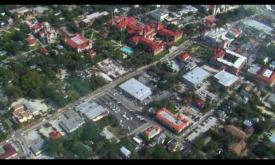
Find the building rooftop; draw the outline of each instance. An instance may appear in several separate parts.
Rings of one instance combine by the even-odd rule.
[[[168,13],[168,11],[166,10],[157,10],[152,13],[151,14],[159,15],[160,16],[167,15]]]
[[[5,152],[0,155],[0,159],[7,159],[11,157],[12,156],[17,154],[16,151],[12,145],[13,144],[7,143],[9,144],[5,144],[3,147],[4,151]]]
[[[223,70],[219,72],[214,76],[217,80],[218,78],[218,82],[224,86],[226,87],[230,87],[232,85],[237,81],[240,79],[236,76],[230,73]]]
[[[131,79],[125,82],[118,86],[123,90],[127,92],[127,93],[139,100],[142,101],[148,97],[152,95],[152,93],[151,88],[148,87],[136,80],[137,79],[132,78]]]
[[[76,113],[76,116],[72,117],[74,116],[68,118],[68,117],[63,116],[63,117],[60,122],[61,123],[59,123],[62,128],[68,133],[72,132],[74,131],[82,125],[84,124],[84,120]]]
[[[179,55],[180,59],[185,60],[186,60],[190,58],[190,55],[186,52],[183,53]]]
[[[76,34],[75,36],[71,38],[67,38],[66,36],[65,41],[65,43],[69,45],[71,47],[75,49],[76,48],[82,49],[88,46],[89,46],[90,43],[88,39],[83,36],[79,34]]]
[[[129,157],[131,153],[131,151],[130,151],[125,147],[123,145],[120,149],[121,152],[125,157]]]
[[[82,103],[76,107],[76,110],[80,112],[84,115],[89,119],[93,119],[96,118],[101,115],[108,112],[105,108],[93,101],[90,101]]]
[[[211,75],[210,73],[203,69],[199,67],[196,67],[196,68],[186,74],[182,75],[184,76],[182,77],[191,83],[195,86],[196,86],[202,82]]]
[[[248,70],[248,74],[249,73],[253,75],[256,75],[261,68],[258,64],[253,64],[248,68],[247,72]]]
[[[242,129],[236,127],[233,125],[229,125],[225,126],[226,133],[227,132],[231,134],[231,135],[236,137],[240,139],[243,139],[244,140],[248,138],[248,137],[245,132],[241,130]]]
[[[238,155],[241,155],[242,151],[246,148],[246,142],[242,140],[240,142],[236,143],[233,144],[229,146],[229,150],[234,153]]]
[[[242,22],[247,26],[252,27],[260,31],[262,31],[268,34],[272,34],[273,28],[270,27],[260,22],[259,22],[255,20],[249,19]]]
[[[57,131],[51,131],[53,132],[49,132],[51,133],[49,134],[52,139],[56,140],[62,137],[61,133]]]
[[[181,132],[185,127],[189,125],[189,121],[184,117],[186,116],[182,115],[177,116],[172,113],[167,109],[165,108],[163,108],[156,113],[157,118],[163,122],[171,128],[177,131],[177,132]]]
[[[98,12],[97,12],[87,15],[85,19],[83,19],[83,22],[88,23],[92,20],[98,18],[102,16],[110,14],[109,13],[105,11],[100,13]]]
[[[214,58],[219,62],[220,62],[228,66],[232,67],[236,69],[240,69],[243,64],[247,61],[247,57],[241,55],[228,49],[224,50],[223,49],[219,49],[215,54],[216,55],[212,58]],[[235,60],[229,60],[223,57],[228,56],[233,59]]]
[[[257,76],[258,79],[265,82],[269,84],[273,84],[275,81],[275,71],[271,70],[271,69],[264,66],[263,65],[259,71],[258,71],[256,76]]]
[[[152,138],[158,134],[160,133],[161,129],[159,126],[155,125],[152,126],[145,130],[144,134],[145,132],[145,134],[148,138]]]

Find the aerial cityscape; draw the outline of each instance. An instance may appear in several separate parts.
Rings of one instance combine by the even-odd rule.
[[[82,5],[0,5],[0,159],[275,159],[275,5],[210,5],[206,4],[188,5],[100,5],[84,4]]]

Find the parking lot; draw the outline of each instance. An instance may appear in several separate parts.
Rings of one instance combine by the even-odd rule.
[[[217,119],[213,117],[209,117],[209,118],[204,121],[204,122],[199,125],[198,126],[186,139],[186,140],[191,141],[192,141],[201,134],[207,131],[211,128],[215,126],[217,123]]]
[[[117,97],[112,96],[110,93],[108,93],[96,99],[95,101],[104,107],[109,110],[109,112],[115,116],[118,119],[120,127],[123,129],[126,129],[128,132],[129,133],[145,123],[145,120],[138,114],[140,113],[136,111],[131,109],[126,108],[125,104]]]

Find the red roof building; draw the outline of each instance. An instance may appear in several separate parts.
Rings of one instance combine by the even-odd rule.
[[[6,152],[0,155],[0,159],[10,159],[16,156],[17,155],[16,151],[13,146],[9,143],[3,146],[3,147],[5,151]]]
[[[62,136],[60,132],[56,131],[51,131],[53,132],[49,132],[51,133],[49,134],[52,139],[55,140],[60,139]]]
[[[204,109],[206,103],[205,100],[201,99],[199,99],[196,101],[196,105],[201,109]]]
[[[157,26],[156,30],[157,28],[158,35],[164,36],[170,39],[175,42],[176,41],[180,39],[181,38],[182,38],[183,33],[179,31],[173,31],[169,29],[168,29],[161,24],[159,23],[158,22],[156,26]]]
[[[129,41],[137,45],[138,44],[142,44],[147,46],[150,52],[154,54],[155,55],[159,53],[163,50],[165,45],[154,40],[155,35],[158,34],[165,37],[169,39],[169,40],[176,41],[182,37],[182,32],[177,31],[173,31],[168,29],[162,25],[158,23],[159,24],[146,24],[148,25],[139,24],[135,17],[130,17],[118,16],[112,20],[112,24],[114,24],[118,29],[122,30],[127,29],[127,34],[131,37]]]
[[[70,38],[65,37],[64,41],[65,41],[66,44],[77,51],[78,53],[84,51],[84,50],[88,50],[92,48],[92,44],[88,39],[83,36],[79,34],[76,34],[74,37]]]
[[[44,48],[41,48],[40,51],[42,54],[47,55],[48,55],[48,49]]]
[[[202,22],[203,24],[208,27],[212,27],[216,26],[216,21],[217,21],[215,17],[216,16],[210,15],[206,17],[202,20]]]
[[[177,116],[172,113],[167,109],[165,108],[163,108],[157,112],[156,115],[157,119],[162,123],[169,127],[172,130],[177,133],[179,133],[189,125],[189,122],[184,115],[179,115]]]
[[[153,40],[148,39],[143,37],[137,36],[133,36],[135,37],[130,38],[130,42],[131,42],[137,45],[138,44],[142,44],[146,46],[147,48],[148,46],[149,51],[155,55],[160,53],[162,50],[163,52],[164,46],[162,43],[157,42]]]
[[[126,29],[127,27],[132,25],[133,26],[137,24],[137,22],[135,18],[136,17],[129,17],[120,16],[116,17],[113,21],[113,23],[115,23],[117,28],[121,30]]]
[[[218,48],[214,50],[214,55],[211,57],[210,62],[210,63],[220,68],[221,69],[225,69],[225,70],[234,74],[238,74],[243,67],[244,67],[247,62],[247,57],[241,55],[237,53],[227,49]]]
[[[257,76],[257,79],[267,84],[272,87],[275,83],[275,71],[266,67],[263,66],[257,73],[256,78]]]
[[[162,129],[158,126],[156,125],[154,125],[152,126],[147,129],[146,129],[144,133],[147,138],[150,139],[154,137],[160,133]]]
[[[26,40],[29,46],[35,46],[37,42],[37,39],[35,38],[31,35],[29,35],[29,36]]]
[[[189,59],[190,57],[190,55],[186,52],[185,52],[181,54],[180,53],[179,58],[184,61],[185,61]]]
[[[40,23],[34,24],[31,26],[31,30],[35,33],[39,32],[40,30],[44,28],[44,22]]]

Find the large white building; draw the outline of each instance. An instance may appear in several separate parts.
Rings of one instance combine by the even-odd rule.
[[[102,118],[107,115],[108,115],[108,111],[105,108],[93,101],[89,101],[82,103],[76,107],[77,112],[78,111],[89,120],[96,121],[100,120]]]
[[[194,87],[196,87],[200,85],[204,80],[208,78],[211,74],[205,70],[199,67],[196,67],[196,68],[189,72],[183,75],[183,79],[190,85]]]
[[[157,10],[153,12],[150,14],[150,16],[158,21],[163,21],[167,16],[168,18],[169,13],[165,10]]]
[[[138,100],[142,101],[146,99],[147,98],[152,95],[152,93],[151,88],[150,88],[146,86],[140,82],[133,78],[131,78],[131,79],[121,84],[119,87],[120,88],[126,92],[130,95]]]
[[[274,29],[271,27],[255,20],[249,19],[246,20],[241,22],[247,27],[257,29],[257,30],[265,33],[270,35],[273,34]]]
[[[225,87],[229,87],[233,86],[237,81],[238,83],[239,77],[236,76],[230,73],[223,70],[219,72],[214,76],[217,79],[218,83]]]

